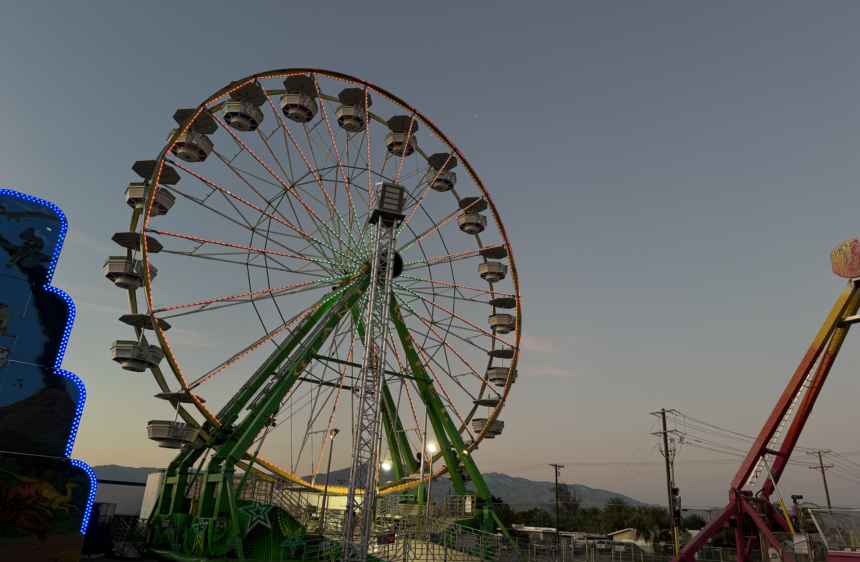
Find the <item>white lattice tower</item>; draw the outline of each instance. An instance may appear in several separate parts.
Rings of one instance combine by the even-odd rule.
[[[391,288],[396,254],[395,246],[396,228],[399,221],[383,219],[377,222],[373,230],[372,251],[370,262],[370,282],[363,319],[365,329],[363,358],[359,378],[359,394],[358,417],[353,438],[353,450],[343,530],[342,553],[342,562],[366,562],[371,538],[373,522],[373,508],[376,489],[381,422],[381,393],[389,328]]]

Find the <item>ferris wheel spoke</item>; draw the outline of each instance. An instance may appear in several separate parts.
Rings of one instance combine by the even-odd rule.
[[[187,255],[191,256],[210,257],[214,255],[228,255],[226,254],[204,254],[196,251],[206,244],[235,248],[245,251],[256,256],[263,255],[277,256],[301,260],[315,263],[321,267],[323,271],[329,271],[323,264],[335,267],[345,267],[343,263],[335,262],[299,255],[290,254],[257,248],[201,238],[187,235],[146,228],[145,231],[161,235],[174,237],[182,239],[194,241],[201,244],[193,251]],[[294,273],[308,273],[297,270],[290,269],[280,264],[287,271]],[[252,258],[247,261],[250,262]]]
[[[432,297],[438,297],[450,299],[454,301],[467,302],[490,305],[490,301],[477,300],[481,295],[479,294],[468,297],[462,294],[456,294],[457,288],[451,288],[439,290],[431,292],[427,292],[429,289],[418,287],[414,285],[405,285],[410,287],[415,292],[422,295]]]
[[[331,429],[333,421],[343,387],[343,383],[345,379],[347,370],[350,366],[344,366],[342,377],[341,375],[336,398],[332,407],[331,412],[327,426],[325,435],[328,435],[328,433]],[[320,467],[328,440],[326,438],[323,442],[316,468],[315,475],[319,472]],[[347,357],[347,362],[351,362],[356,336],[354,333]]]
[[[326,106],[325,101],[320,97],[321,102],[320,104],[331,141],[332,146],[334,150],[338,167],[341,173],[341,175],[348,198],[350,208],[357,218],[357,216],[351,194],[347,177],[342,165],[340,154],[337,148],[337,144],[327,115]],[[318,82],[314,78],[314,81],[318,96],[321,95]],[[347,227],[348,230],[352,236],[352,231],[351,227]],[[354,242],[358,243],[353,237]],[[365,108],[365,112],[367,113],[367,108]]]
[[[279,120],[284,130],[292,141],[294,147],[298,151],[306,165],[321,189],[330,205],[330,212],[333,210],[338,217],[342,224],[343,220],[330,198],[321,180],[318,175],[314,170],[319,169],[316,165],[312,168],[310,163],[299,146],[280,113],[276,109],[270,97],[267,97],[269,104]],[[358,244],[355,240],[350,230],[349,235],[357,245]],[[304,126],[303,129],[307,136],[307,130]],[[311,143],[309,137],[307,142]],[[313,157],[312,147],[311,149],[312,157]],[[346,228],[345,222],[344,227]]]
[[[496,335],[485,330],[457,315],[438,304],[428,299],[413,292],[409,289],[394,281],[393,283],[427,303],[442,310],[452,316],[467,324],[473,328],[510,347],[515,347]],[[399,296],[399,293],[394,293]]]
[[[441,168],[437,171],[436,175],[432,181],[427,183],[427,187],[423,192],[421,196],[413,207],[410,213],[401,226],[400,230],[398,232],[399,236],[423,201],[424,198],[435,183],[438,177],[444,169],[444,166],[447,165],[451,157],[454,157],[452,152]],[[419,182],[418,187],[422,185],[424,180]]]
[[[252,155],[257,162],[265,168],[275,179],[280,185],[280,187],[292,195],[304,206],[308,213],[320,223],[325,223],[301,198],[291,187],[283,182],[280,177],[276,174],[249,148],[224,124],[216,115],[212,115],[227,131],[234,139],[245,147],[248,153]],[[339,236],[331,230],[331,227],[327,225],[327,229],[340,240]],[[270,98],[268,103],[272,104]],[[232,168],[229,163],[228,166]]]
[[[466,289],[496,295],[515,297],[516,295],[510,293],[506,293],[489,289],[483,289],[462,285],[435,280],[419,278],[401,274],[401,277],[423,282],[450,286],[462,289]]]
[[[177,163],[171,162],[176,166],[195,177],[209,187],[222,193],[225,197],[229,197],[238,201],[260,213],[261,217],[266,217],[279,223],[291,229],[300,235],[304,239],[310,242],[321,245],[341,255],[345,255],[326,243],[321,241],[306,233],[299,227],[292,225],[275,207],[274,209],[282,218],[277,217],[244,199],[232,193],[202,176]],[[211,211],[224,217],[239,225],[244,227],[241,223],[188,195],[180,192],[173,187],[172,190],[197,203]],[[270,201],[266,199],[237,172],[231,167],[234,173],[250,188],[271,207]],[[253,232],[255,231],[255,226],[249,224],[247,228]]]
[[[165,250],[161,250],[161,253],[209,260],[249,267],[260,268],[266,269],[267,265],[251,263],[254,258],[242,261],[227,259],[213,255],[206,255],[187,252]],[[327,278],[332,274],[324,270],[320,269],[321,273],[312,273],[306,270],[298,273],[323,278]],[[280,271],[286,273],[296,273],[296,270],[282,268],[268,267],[271,271]]]
[[[456,253],[414,261],[404,263],[404,269],[410,265],[426,263],[433,265],[437,265],[436,262],[451,261],[456,261],[455,258],[462,259],[468,257],[482,257],[480,256],[476,256],[480,251],[498,248],[503,248],[505,244],[500,244],[498,245],[492,246]]]
[[[310,281],[268,289],[243,293],[234,295],[190,303],[154,309],[152,313],[160,313],[200,306],[201,310],[192,311],[195,312],[213,309],[207,305],[218,303],[229,303],[237,301],[243,304],[258,301],[264,299],[270,299],[292,294],[294,294],[299,291],[290,291],[290,289],[297,289],[313,285],[315,287],[329,287],[336,286],[343,279],[350,276],[348,275],[342,276]],[[179,315],[172,315],[164,318],[174,317]]]
[[[404,151],[402,156],[401,156],[396,176],[394,182],[396,184],[398,184],[403,164],[406,157],[405,148],[404,146]],[[412,137],[412,131],[415,119],[415,115],[414,112],[411,116],[410,121],[406,137],[405,136],[407,144]]]
[[[447,400],[449,407],[454,410],[455,414],[462,424],[460,432],[465,428],[465,429],[474,442],[474,437],[448,394],[448,393],[441,381],[430,364],[431,360],[426,355],[420,345],[419,346],[413,337],[413,342],[416,348],[425,360],[425,364],[442,390]]]
[[[408,400],[409,400],[414,419],[419,432],[421,431],[417,413],[415,408],[415,404],[410,393],[407,379],[401,379],[400,383],[401,385],[401,389],[405,388],[407,393]],[[401,359],[399,353],[393,334],[391,337],[391,342],[397,362],[399,372],[406,373],[406,369],[405,369]],[[390,333],[394,333],[393,325]]]
[[[419,319],[436,335],[440,342],[453,352],[469,369],[482,383],[488,385],[489,390],[490,390],[498,396],[500,396],[498,392],[494,389],[486,379],[480,375],[474,367],[452,346],[448,343],[447,339],[442,337],[432,326],[429,322],[419,316]],[[449,373],[454,372],[452,371],[449,364]]]
[[[277,157],[268,142],[268,139],[276,133],[277,133],[280,128],[281,127],[277,127],[267,138],[258,127],[257,131],[258,135],[266,147],[268,151],[274,160],[289,184],[293,184],[292,174],[288,174],[281,164],[280,160]]]
[[[294,325],[301,320],[307,317],[322,305],[322,303],[316,303],[315,305],[297,315],[287,323],[270,332],[217,366],[189,385],[189,390],[192,390],[213,377],[263,345]]]

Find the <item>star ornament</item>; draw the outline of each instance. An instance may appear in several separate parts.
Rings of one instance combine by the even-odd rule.
[[[199,544],[201,551],[205,550],[205,540],[206,532],[208,525],[208,521],[204,520],[197,520],[192,524],[194,535],[194,539],[192,547],[193,551]]]
[[[289,535],[279,546],[280,549],[286,548],[290,549],[291,554],[295,554],[295,550],[300,547],[304,545],[304,541],[299,536],[295,535]]]
[[[271,524],[269,520],[269,513],[273,506],[269,505],[247,505],[239,508],[239,511],[245,514],[249,518],[246,534],[257,524],[261,524],[265,527],[271,529]]]

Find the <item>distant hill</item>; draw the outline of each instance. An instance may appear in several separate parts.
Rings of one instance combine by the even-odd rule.
[[[484,479],[492,494],[519,509],[529,509],[533,507],[547,508],[554,502],[553,483],[546,481],[535,481],[494,472],[484,473]],[[101,465],[92,467],[98,479],[134,482],[146,482],[148,473],[159,469],[152,467],[133,468],[115,465]],[[616,493],[579,484],[568,485],[580,498],[582,507],[603,507],[608,499],[619,496],[628,501],[632,506],[649,505],[632,498]],[[454,493],[453,486],[449,480],[442,478],[432,484],[431,493],[432,497],[440,497]],[[342,485],[349,477],[349,468],[332,471],[330,485]],[[325,473],[317,475],[316,483],[321,485],[325,480]],[[385,472],[379,481],[386,482]],[[474,491],[474,486],[470,483],[467,487]],[[306,480],[310,481],[311,476],[303,476]]]
[[[533,481],[525,478],[509,476],[501,473],[491,472],[483,474],[484,479],[492,494],[503,499],[507,503],[521,509],[529,509],[533,507],[546,507],[552,504],[554,500],[553,483],[545,481]],[[603,507],[608,499],[618,496],[628,501],[633,506],[650,505],[620,494],[600,489],[596,489],[580,484],[568,485],[580,498],[582,507]],[[431,496],[438,497],[453,494],[454,490],[450,480],[441,478],[431,486]],[[347,481],[350,469],[346,468],[331,472],[330,485],[341,485],[341,481]],[[322,484],[325,480],[325,473],[317,475],[316,484]],[[385,472],[379,482],[386,482]],[[474,486],[469,483],[466,487],[474,491]],[[304,476],[305,480],[310,480],[310,476]]]
[[[101,465],[92,467],[98,480],[110,480],[130,482],[138,482],[145,483],[149,473],[159,469],[150,467],[135,468],[116,465]]]

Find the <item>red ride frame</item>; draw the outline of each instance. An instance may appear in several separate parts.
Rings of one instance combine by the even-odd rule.
[[[772,547],[781,552],[782,546],[773,534],[774,525],[789,532],[788,523],[771,507],[769,498],[773,491],[773,485],[768,478],[755,500],[751,491],[742,489],[762,456],[766,454],[776,455],[773,465],[773,480],[778,481],[790,457],[823,385],[840,350],[852,322],[845,322],[846,318],[856,314],[860,305],[860,277],[849,280],[777,403],[731,483],[729,494],[730,503],[699,532],[680,552],[673,562],[694,562],[694,554],[726,524],[734,528],[738,554],[738,562],[746,562],[753,547],[760,540],[755,536],[744,537],[742,516],[746,514]],[[821,360],[786,433],[779,450],[769,450],[767,446],[791,404],[793,398],[798,394],[820,355]],[[755,508],[757,504],[771,522],[766,522]],[[781,553],[785,562],[794,562],[793,558],[786,553]]]

